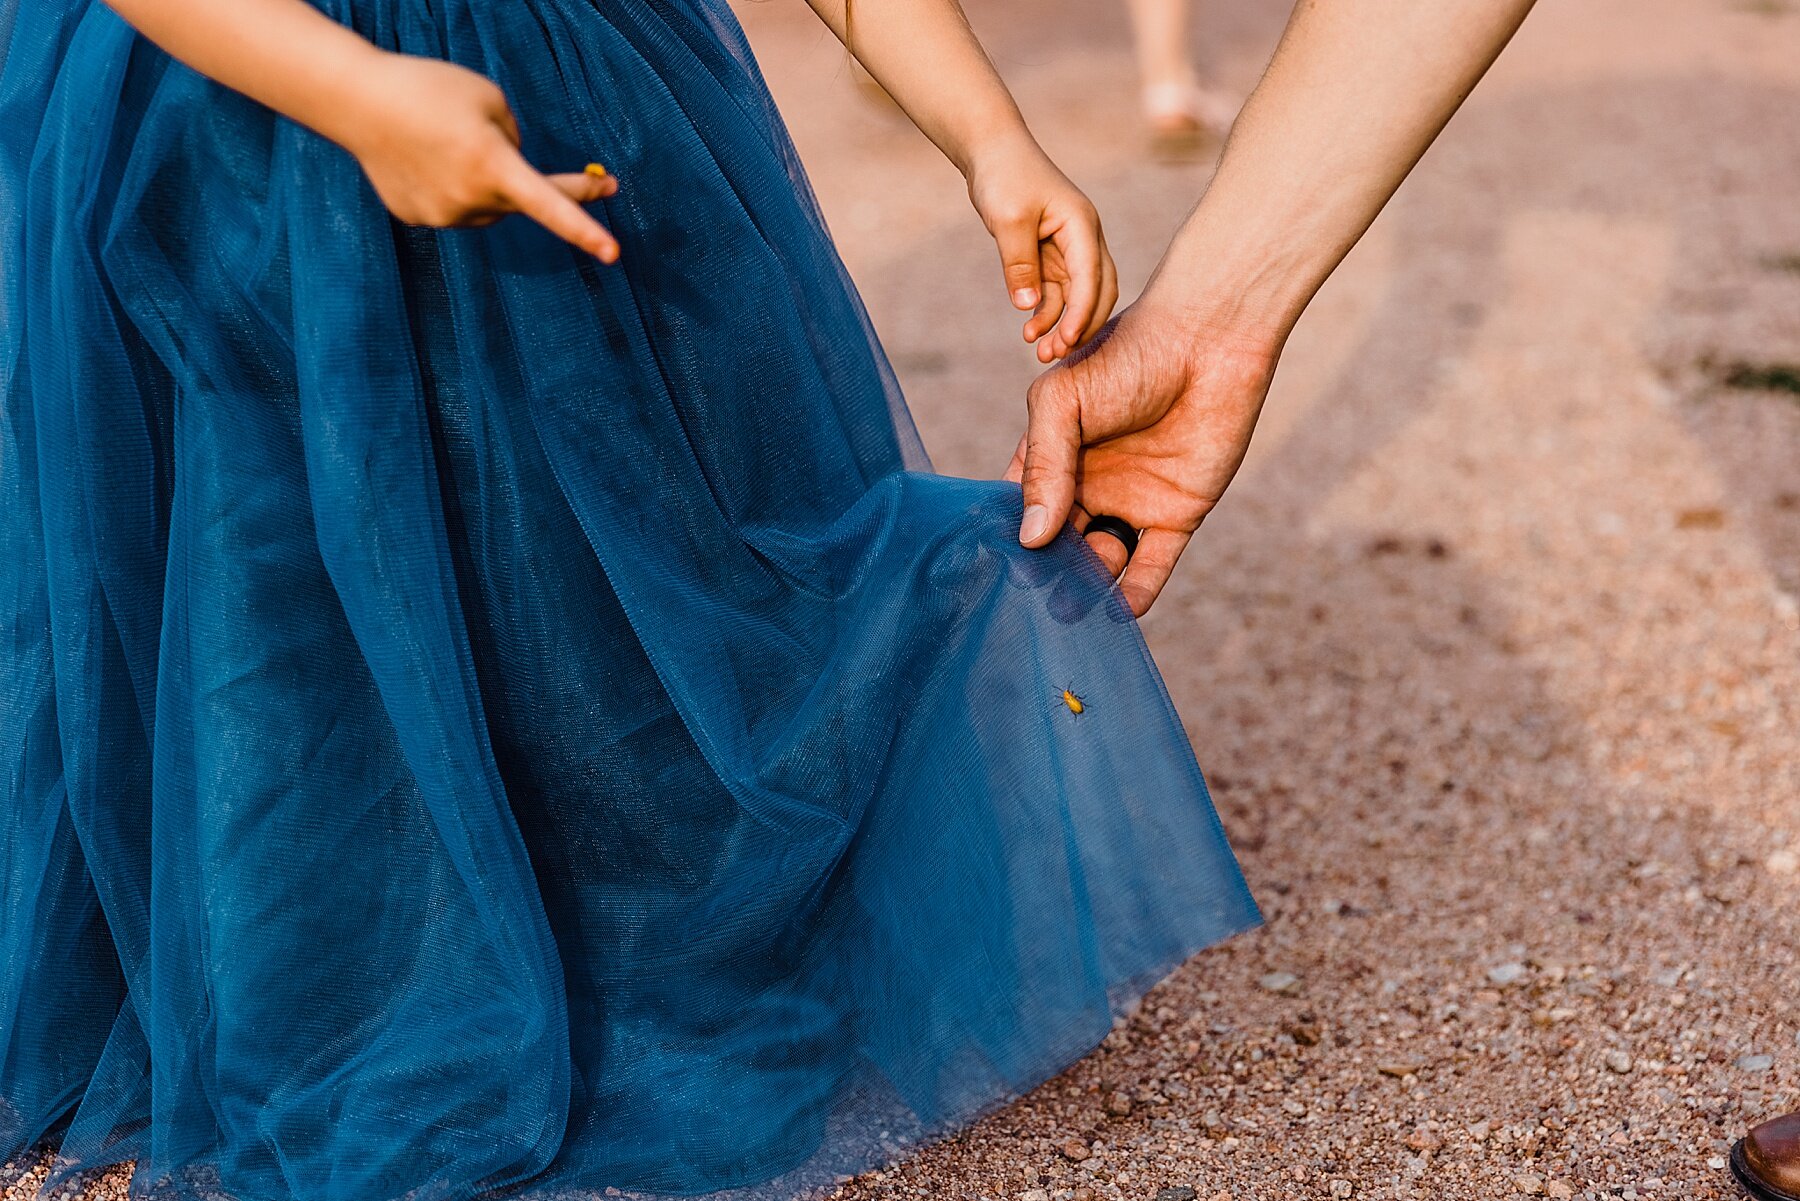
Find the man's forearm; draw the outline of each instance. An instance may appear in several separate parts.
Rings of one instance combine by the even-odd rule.
[[[1532,0],[1300,0],[1266,73],[1234,127],[1211,186],[1177,236],[1149,289],[1159,300],[1192,309],[1219,334],[1239,334],[1278,347],[1315,292],[1361,235],[1503,48],[1531,7]]]

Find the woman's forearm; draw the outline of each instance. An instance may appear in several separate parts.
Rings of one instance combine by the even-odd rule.
[[[808,0],[809,4],[918,127],[967,176],[973,158],[996,141],[1030,136],[1019,110],[970,27],[957,0]]]
[[[108,0],[109,6],[146,37],[183,63],[336,141],[344,141],[353,130],[356,117],[351,102],[359,80],[382,51],[303,0]]]
[[[1172,245],[1150,288],[1153,295],[1203,313],[1212,328],[1280,343],[1313,295],[1368,226],[1499,53],[1530,9],[1532,0],[1300,0],[1266,74],[1234,126],[1212,184]]]

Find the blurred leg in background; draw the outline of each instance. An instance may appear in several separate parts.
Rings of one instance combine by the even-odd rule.
[[[1191,24],[1193,0],[1127,0],[1134,34],[1144,116],[1156,149],[1164,153],[1186,154],[1195,152],[1207,141],[1223,136],[1235,118],[1239,107],[1238,99],[1220,90],[1203,86],[1191,52]]]

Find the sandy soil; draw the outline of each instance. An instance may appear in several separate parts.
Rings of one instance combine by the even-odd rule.
[[[1800,361],[1800,5],[1791,0],[1548,0],[1309,315],[1291,346],[1250,464],[1146,626],[1269,922],[1265,929],[1190,961],[1094,1056],[961,1136],[844,1187],[845,1201],[1371,1198],[1615,1197],[1648,1201],[1732,1196],[1721,1156],[1746,1123],[1800,1104],[1800,394],[1727,385],[1735,369]],[[991,476],[1010,454],[1034,369],[957,176],[897,115],[870,101],[798,0],[748,0],[741,9],[941,470]],[[1108,0],[968,0],[974,18],[1047,145],[1102,206],[1130,296],[1210,169],[1152,161],[1138,135],[1124,28]],[[1247,91],[1280,29],[1283,5],[1208,0],[1201,60],[1217,82]],[[86,1195],[120,1196],[116,1177]]]

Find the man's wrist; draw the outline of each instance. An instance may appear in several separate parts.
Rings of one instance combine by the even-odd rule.
[[[1161,307],[1178,310],[1187,324],[1205,327],[1211,337],[1277,353],[1326,274],[1307,259],[1299,237],[1282,237],[1277,230],[1260,230],[1251,222],[1215,222],[1202,206],[1176,236],[1145,291]]]

